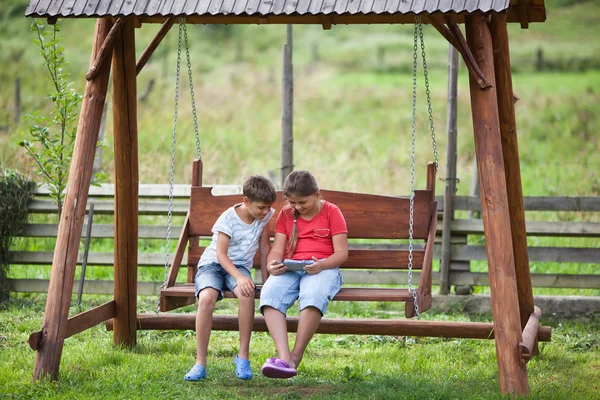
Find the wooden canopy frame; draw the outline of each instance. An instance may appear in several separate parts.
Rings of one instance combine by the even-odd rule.
[[[328,30],[333,24],[414,23],[415,14],[291,15],[266,16],[262,15],[190,16],[182,14],[162,16],[121,15],[108,13],[78,17],[97,18],[90,63],[62,214],[60,220],[42,329],[30,335],[30,346],[38,351],[33,374],[35,380],[47,375],[57,378],[65,338],[113,318],[114,343],[129,346],[136,345],[136,302],[138,233],[138,155],[136,77],[178,17],[185,16],[188,23],[219,24],[301,24],[316,23]],[[476,154],[492,304],[493,324],[501,393],[529,394],[526,359],[537,350],[536,338],[549,339],[550,330],[538,330],[540,311],[534,307],[527,250],[525,223],[507,29],[507,22],[519,22],[523,28],[530,22],[542,22],[545,18],[544,0],[506,0],[507,7],[501,12],[490,11],[421,13],[422,22],[432,24],[461,54],[470,73],[470,92]],[[115,183],[114,300],[74,317],[68,318],[78,252],[92,172],[95,150],[111,67],[108,57],[112,57]],[[467,328],[457,323],[432,323],[425,321],[407,321],[399,329],[407,334],[415,335],[476,337],[477,326]],[[135,28],[144,23],[164,23],[137,62],[135,52]],[[73,16],[43,13],[36,9],[27,15],[52,19]],[[51,4],[50,0],[33,0],[29,8],[45,2]],[[465,23],[466,39],[462,35],[458,23]]]

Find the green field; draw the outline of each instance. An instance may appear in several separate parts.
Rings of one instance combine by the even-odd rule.
[[[484,341],[320,335],[312,342],[298,377],[290,381],[273,381],[260,376],[258,366],[275,351],[267,334],[255,334],[251,358],[256,378],[250,382],[237,381],[231,366],[236,347],[236,333],[215,333],[209,355],[209,380],[193,385],[181,379],[194,360],[194,332],[139,332],[137,349],[129,351],[112,346],[112,335],[100,325],[66,341],[59,382],[30,382],[35,356],[26,343],[29,334],[41,327],[45,295],[21,294],[0,311],[0,398],[241,398],[500,399],[493,341]],[[295,98],[294,123],[294,167],[311,170],[322,188],[388,194],[407,194],[409,187],[411,100],[412,26],[334,26],[329,32],[313,26],[294,27]],[[517,23],[509,29],[515,94],[521,99],[516,106],[523,189],[525,196],[600,196],[600,69],[586,66],[599,64],[600,1],[547,0],[548,21],[521,31]],[[240,184],[247,175],[259,173],[278,177],[280,154],[281,47],[285,39],[285,26],[188,27],[206,184]],[[22,17],[27,2],[23,0],[4,0],[0,6],[0,167],[15,168],[33,176],[31,161],[16,144],[27,136],[27,121],[14,121],[14,81],[21,78],[21,115],[51,108],[46,96],[50,84],[28,27],[31,21]],[[534,399],[600,399],[600,326],[598,320],[568,321],[544,317],[544,324],[553,326],[553,338],[528,365],[530,388]],[[172,31],[138,78],[138,93],[142,93],[152,79],[155,85],[146,100],[138,104],[140,183],[168,183],[173,112],[176,29]],[[429,26],[425,32],[441,177],[445,178],[446,147],[447,43]],[[72,82],[82,94],[89,63],[93,25],[91,20],[62,20],[62,37]],[[458,195],[468,195],[474,155],[468,77],[461,61],[459,80],[458,151]],[[179,116],[175,183],[189,183],[196,151],[187,82],[184,74]],[[425,185],[425,164],[432,159],[423,81],[419,77],[416,187]],[[397,304],[337,303],[332,303],[330,317],[403,317]],[[598,274],[598,264],[531,263],[533,273]],[[560,238],[529,238],[530,246],[600,247],[598,239]],[[599,213],[545,213],[528,213],[528,219],[600,221]],[[108,113],[102,168],[113,180],[112,116]],[[13,266],[11,278],[49,279],[49,267],[45,266]],[[15,250],[53,250],[54,239],[16,241]],[[446,314],[427,313],[426,319],[489,321],[491,316],[462,315],[459,311]],[[138,56],[157,31],[158,25],[145,25],[136,32]],[[579,290],[536,288],[534,294],[600,295],[600,289]],[[112,268],[89,267],[86,279],[112,279]],[[536,55],[541,48],[546,59],[561,70],[535,71]],[[140,280],[163,280],[161,268],[140,268]],[[162,253],[164,241],[141,242],[140,251]],[[111,252],[113,243],[109,240],[94,240],[90,251]],[[156,299],[140,297],[138,312],[152,311]],[[85,296],[83,309],[102,303],[107,297]],[[234,301],[219,305],[219,313],[232,312]],[[141,220],[141,224],[164,223],[164,217]],[[472,263],[473,271],[486,271],[486,263]],[[437,194],[443,194],[444,181],[438,181]],[[110,223],[109,217],[98,217],[96,223]]]

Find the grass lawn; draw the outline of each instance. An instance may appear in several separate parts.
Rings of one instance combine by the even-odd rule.
[[[211,339],[207,366],[209,378],[199,383],[184,382],[183,376],[194,362],[195,350],[194,332],[190,331],[167,332],[149,331],[138,333],[138,346],[131,351],[112,345],[112,334],[101,325],[70,338],[65,343],[58,382],[43,381],[32,383],[31,376],[36,355],[27,344],[28,335],[41,327],[45,295],[13,296],[12,304],[0,311],[0,398],[47,399],[59,398],[130,399],[168,398],[237,399],[249,398],[300,399],[496,399],[500,398],[494,342],[479,340],[341,335],[316,335],[309,347],[297,377],[289,380],[272,380],[261,376],[259,368],[265,359],[275,354],[273,343],[267,333],[255,333],[252,340],[251,359],[255,376],[251,381],[240,381],[235,376],[233,362],[237,349],[237,332],[215,332]],[[600,399],[600,320],[574,322],[544,319],[543,324],[553,326],[552,342],[540,344],[541,354],[528,363],[529,382],[532,399]],[[331,305],[329,316],[359,317],[368,314],[384,318],[394,316],[397,305],[336,302]],[[426,314],[425,319],[488,321],[490,317],[440,314]],[[86,309],[104,302],[106,298],[88,297],[82,306]],[[236,303],[230,300],[219,304],[218,313],[230,313]],[[152,309],[154,299],[142,298],[138,306],[140,311]]]

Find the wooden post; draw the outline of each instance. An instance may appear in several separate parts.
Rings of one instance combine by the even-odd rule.
[[[53,379],[57,379],[64,341],[66,337],[67,323],[78,253],[92,173],[95,150],[110,72],[110,65],[106,63],[93,80],[86,83],[66,191],[62,214],[60,218],[53,260],[47,300],[42,328],[42,335],[32,378],[39,379],[48,375]],[[96,59],[97,54],[111,27],[110,19],[97,19],[90,64]]]
[[[113,55],[113,116],[115,173],[114,282],[114,296],[116,303],[116,315],[114,321],[114,343],[120,345],[133,346],[136,342],[136,312],[137,278],[138,214],[138,160],[136,72],[134,18],[127,18],[115,39]]]
[[[287,41],[283,48],[282,89],[282,120],[281,143],[281,182],[282,186],[285,178],[293,169],[293,89],[294,85],[293,80],[293,65],[292,61],[293,47],[292,25],[287,25]]]
[[[21,103],[21,80],[19,76],[15,80],[15,91],[14,96],[15,94],[14,115],[14,122],[15,124],[19,124],[21,119],[20,115]]]
[[[526,226],[520,167],[515,113],[511,72],[508,36],[506,22],[506,14],[492,16],[490,28],[492,34],[495,77],[496,81],[502,145],[510,214],[511,230],[513,245],[521,322],[521,327],[524,328],[534,310],[534,300],[531,283],[527,243]]]
[[[484,16],[480,13],[467,16],[465,21],[468,45],[472,50],[479,66],[492,85],[490,90],[482,90],[476,81],[470,76],[470,88],[475,148],[479,175],[482,209],[490,285],[500,387],[502,393],[525,395],[529,393],[527,371],[520,361],[518,346],[522,339],[522,332],[520,318],[508,199],[501,141],[492,47],[492,39]]]
[[[442,256],[440,266],[440,294],[445,295],[449,294],[450,245],[451,243],[451,222],[454,217],[453,208],[453,200],[456,190],[457,136],[457,86],[458,64],[458,53],[455,47],[449,44],[448,71],[447,125],[446,174],[443,213],[442,248]]]

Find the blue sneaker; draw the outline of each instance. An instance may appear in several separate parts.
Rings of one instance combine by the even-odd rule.
[[[236,367],[236,376],[240,379],[244,380],[248,380],[252,379],[253,375],[250,363],[250,361],[245,359],[240,358],[236,355],[234,358],[234,363]]]
[[[184,377],[185,381],[198,381],[206,377],[207,376],[206,367],[201,365],[197,364],[196,363]]]

